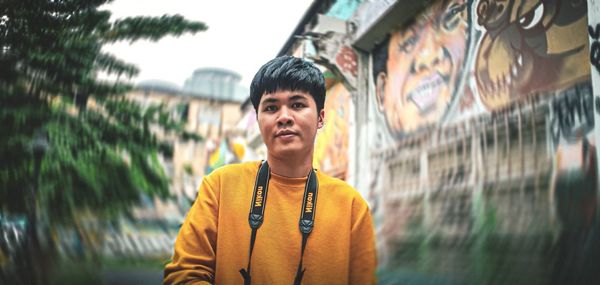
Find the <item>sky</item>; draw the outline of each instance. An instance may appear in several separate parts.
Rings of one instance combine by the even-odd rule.
[[[154,79],[172,82],[182,87],[185,80],[190,77],[196,68],[215,67],[229,69],[242,75],[242,84],[247,87],[260,66],[276,56],[313,0],[255,0],[249,1],[235,0],[115,0],[102,8],[112,11],[112,20],[130,16],[156,16],[180,14],[189,20],[204,22],[210,28],[206,31],[194,34],[185,34],[179,37],[166,37],[157,42],[139,41],[133,43],[123,42],[105,46],[103,50],[137,66],[141,72],[132,80],[136,83],[146,80]]]

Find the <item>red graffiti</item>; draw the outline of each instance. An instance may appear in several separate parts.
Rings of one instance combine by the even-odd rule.
[[[343,73],[349,72],[353,77],[357,77],[357,56],[353,49],[347,46],[343,46],[340,51],[336,56],[336,63]]]

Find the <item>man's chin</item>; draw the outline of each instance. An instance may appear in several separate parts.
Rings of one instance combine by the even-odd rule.
[[[304,153],[303,149],[298,147],[292,146],[286,146],[282,147],[278,147],[274,148],[268,152],[274,157],[283,158],[297,157],[299,155],[305,154]]]

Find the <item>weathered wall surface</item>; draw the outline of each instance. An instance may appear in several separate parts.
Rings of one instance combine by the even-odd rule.
[[[342,84],[338,82],[328,89],[326,94],[327,98],[325,105],[325,123],[322,129],[318,131],[315,145],[313,166],[328,174],[341,179],[346,179],[348,170],[349,158],[348,159],[349,149],[350,111],[350,95],[348,91]]]
[[[385,31],[385,37],[370,51],[359,51],[359,82],[368,82],[355,95],[367,97],[366,106],[355,106],[369,115],[357,120],[357,129],[367,136],[349,154],[362,157],[361,167],[350,166],[358,180],[354,183],[365,192],[374,212],[381,260],[381,280],[383,284],[407,280],[417,272],[430,281],[433,276],[448,283],[501,284],[509,283],[546,284],[552,282],[583,282],[595,274],[585,262],[598,262],[598,234],[598,168],[594,119],[597,114],[592,80],[597,74],[598,48],[594,48],[597,39],[586,1],[472,1],[451,0],[425,2],[419,12]],[[377,12],[383,17],[388,6],[384,0],[361,5],[355,16]],[[379,32],[362,27],[360,17],[354,17],[358,31]],[[364,24],[373,25],[373,17]]]

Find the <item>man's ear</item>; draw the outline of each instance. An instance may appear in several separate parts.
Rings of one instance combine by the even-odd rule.
[[[318,129],[321,129],[324,125],[325,110],[323,109],[319,112],[318,121],[318,126],[317,124]]]
[[[385,86],[387,79],[387,74],[384,72],[380,72],[377,76],[375,84],[375,91],[377,104],[379,111],[383,111],[383,107],[385,95]]]

